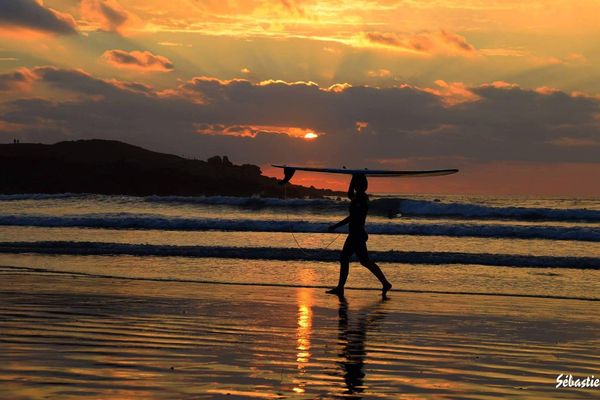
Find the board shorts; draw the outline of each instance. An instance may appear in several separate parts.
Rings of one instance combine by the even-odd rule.
[[[366,243],[368,239],[368,235],[365,231],[357,233],[350,233],[347,237],[345,242],[341,253],[340,260],[343,261],[348,262],[353,254],[356,254],[358,258],[361,263],[368,262],[369,260],[368,252]]]

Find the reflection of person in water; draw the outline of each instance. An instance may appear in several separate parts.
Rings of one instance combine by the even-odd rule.
[[[361,264],[367,268],[378,278],[382,285],[382,294],[384,298],[387,292],[392,286],[376,263],[369,258],[366,242],[369,239],[365,229],[365,223],[368,211],[368,196],[366,192],[368,185],[366,176],[362,174],[353,175],[348,191],[348,196],[351,200],[349,216],[328,228],[331,233],[337,228],[347,224],[349,225],[349,234],[344,244],[340,258],[340,273],[338,285],[327,292],[332,294],[343,295],[345,285],[349,270],[349,263],[351,255],[356,253]]]
[[[373,307],[362,311],[360,317],[357,321],[355,326],[351,327],[349,323],[348,312],[348,305],[346,299],[340,295],[339,314],[339,340],[345,345],[340,355],[343,359],[340,364],[344,371],[344,379],[347,389],[347,394],[358,394],[364,392],[364,387],[363,383],[365,375],[364,368],[366,354],[365,345],[367,330],[373,326],[375,322],[384,318],[385,314],[377,309],[383,304],[385,300],[379,302]]]

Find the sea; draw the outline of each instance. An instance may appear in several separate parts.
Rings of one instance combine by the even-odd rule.
[[[348,215],[348,201],[341,198],[314,199],[150,196],[144,197],[66,193],[0,195],[0,271],[54,275],[102,277],[126,280],[210,283],[232,285],[328,288],[336,284],[339,268],[337,261],[347,232],[327,233],[327,227]],[[373,194],[367,224],[369,250],[398,292],[451,293],[600,300],[600,198],[567,198]],[[350,290],[377,290],[380,283],[364,268],[354,261],[347,286]]]

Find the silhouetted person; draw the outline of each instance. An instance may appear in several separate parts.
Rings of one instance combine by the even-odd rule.
[[[380,320],[386,315],[377,309],[384,303],[385,299],[362,312],[365,313],[358,319],[354,325],[350,325],[348,314],[348,305],[346,300],[343,296],[339,296],[340,301],[338,313],[339,317],[338,333],[338,337],[344,346],[340,355],[344,359],[339,363],[343,370],[344,379],[347,389],[347,394],[358,395],[361,399],[360,395],[364,390],[364,382],[365,374],[364,369],[366,354],[365,345],[368,329],[372,327],[376,321]]]
[[[351,201],[349,211],[349,216],[337,223],[330,226],[328,230],[331,232],[337,228],[347,224],[349,225],[349,233],[344,244],[340,257],[340,273],[338,286],[326,292],[332,294],[343,295],[345,285],[349,271],[349,262],[352,254],[356,253],[361,264],[368,269],[378,278],[382,285],[382,296],[385,297],[387,292],[392,286],[376,263],[369,258],[367,247],[366,243],[368,239],[368,235],[365,229],[365,223],[368,211],[368,204],[369,200],[366,192],[368,185],[366,176],[362,174],[353,175],[348,191],[348,196]]]

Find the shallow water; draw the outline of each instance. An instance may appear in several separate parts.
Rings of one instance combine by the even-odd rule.
[[[582,376],[597,374],[600,324],[593,317],[599,310],[596,302],[544,299],[397,293],[383,303],[373,292],[349,291],[344,302],[313,288],[265,288],[170,282],[148,282],[25,273],[2,272],[3,285],[0,289],[0,397],[15,399],[42,398],[97,398],[196,399],[245,398],[464,399],[518,398],[537,399],[592,399],[599,389],[555,389],[555,377],[562,372]]]
[[[206,198],[65,195],[18,195],[0,196],[0,265],[139,279],[157,279],[316,286],[334,285],[337,275],[337,253],[343,245],[345,234],[322,233],[330,222],[343,218],[347,203],[330,200],[294,200],[220,197]],[[405,200],[373,196],[367,228],[371,233],[368,244],[373,258],[379,262],[397,288],[407,290],[534,295],[595,299],[600,298],[600,290],[596,284],[600,273],[600,220],[594,221],[595,213],[600,213],[600,202],[592,199],[534,199],[458,197],[429,198],[422,196]],[[377,283],[361,266],[353,266],[349,286],[376,287]],[[410,217],[390,218],[381,215],[387,206],[412,213]],[[298,279],[299,275],[311,277],[309,283]]]

